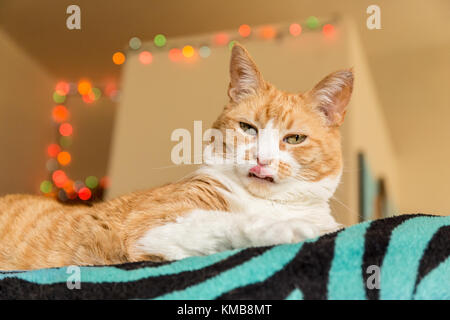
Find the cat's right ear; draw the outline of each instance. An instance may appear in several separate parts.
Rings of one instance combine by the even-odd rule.
[[[232,49],[230,65],[230,81],[228,93],[230,100],[237,103],[246,97],[257,94],[258,90],[264,86],[264,81],[256,65],[245,48],[239,44],[235,44]]]

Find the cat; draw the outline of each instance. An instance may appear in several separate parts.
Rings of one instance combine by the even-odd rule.
[[[8,195],[0,198],[0,270],[22,270],[73,265],[104,265],[146,260],[153,261],[179,260],[190,256],[211,254],[230,249],[298,242],[340,229],[341,225],[332,216],[328,202],[339,183],[342,171],[341,141],[339,128],[343,121],[353,88],[353,69],[348,69],[335,72],[327,76],[311,90],[303,94],[282,92],[264,80],[256,65],[244,47],[236,43],[232,49],[230,67],[229,102],[211,127],[218,133],[234,133],[233,142],[212,139],[206,144],[204,164],[189,176],[179,181],[149,190],[136,192],[88,207],[84,206],[66,206],[50,198],[27,195]]]

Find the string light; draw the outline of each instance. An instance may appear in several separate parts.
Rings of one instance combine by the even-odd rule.
[[[238,31],[240,35],[240,36],[245,38],[250,36],[251,32],[251,27],[248,25],[246,24],[244,24],[239,27]]]
[[[66,137],[72,135],[73,131],[73,130],[72,126],[68,123],[64,123],[60,125],[59,130],[59,131],[61,135]]]
[[[139,60],[141,64],[147,65],[151,63],[153,59],[153,58],[152,54],[148,51],[142,51],[139,55]]]
[[[69,116],[69,113],[66,107],[62,105],[58,105],[54,107],[52,111],[52,117],[55,122],[59,123],[63,122],[67,120]]]
[[[55,93],[56,91],[59,95],[64,96],[68,94],[70,90],[70,84],[64,81],[60,81],[56,84],[55,89]]]
[[[193,57],[195,52],[193,47],[191,45],[187,45],[183,47],[182,52],[183,56],[187,58],[189,58]]]
[[[158,47],[163,47],[166,43],[167,42],[166,37],[162,34],[157,34],[154,38],[154,44]]]
[[[205,58],[209,57],[211,53],[211,49],[207,46],[202,46],[201,48],[200,46],[199,53],[200,57]]]
[[[55,170],[52,175],[52,179],[56,186],[60,188],[62,188],[66,182],[68,178],[64,171],[60,170]]]
[[[40,187],[41,192],[46,194],[51,192],[52,191],[53,185],[50,181],[46,180],[41,182]]]
[[[86,186],[90,188],[91,189],[93,189],[97,187],[99,182],[98,178],[94,176],[90,176],[86,178],[85,181]]]
[[[141,46],[142,42],[141,41],[138,37],[134,37],[129,40],[129,47],[134,50],[138,50]]]
[[[289,28],[289,31],[291,35],[295,37],[300,35],[302,31],[302,28],[300,24],[296,23],[292,23]]]
[[[53,158],[49,159],[48,159],[46,163],[46,167],[49,172],[52,172],[58,169],[59,165],[57,161]]]
[[[306,20],[306,24],[308,28],[313,30],[319,27],[319,22],[318,18],[314,16],[311,16]]]
[[[115,52],[112,57],[113,62],[117,65],[120,65],[124,63],[126,59],[125,55],[121,52]]]
[[[110,184],[110,178],[106,176],[105,176],[100,179],[100,186],[105,189],[109,188]]]
[[[66,98],[66,96],[64,95],[60,95],[56,90],[53,95],[53,99],[55,103],[64,103]]]
[[[72,143],[73,126],[67,122],[71,114],[65,105],[59,104],[52,108],[51,114],[53,121],[59,124],[58,131],[60,135],[59,140],[59,144],[53,143],[47,146],[47,154],[49,158],[46,162],[46,168],[50,173],[51,181],[47,180],[42,181],[39,186],[40,191],[46,196],[51,197],[56,197],[61,201],[76,200],[78,196],[81,200],[95,199],[94,192],[106,188],[107,184],[101,180],[100,186],[97,176],[89,176],[86,180],[88,187],[81,181],[73,182],[61,168],[69,165],[72,161],[72,155],[67,151],[61,149],[68,148]],[[93,87],[90,81],[82,78],[77,84],[60,81],[55,85],[55,89],[53,96],[55,101],[60,101],[65,100],[67,95],[79,93],[86,103],[90,103],[101,98],[103,92],[99,88]],[[114,82],[109,82],[105,87],[105,92],[111,99],[117,96],[118,91]]]
[[[92,90],[90,94],[92,94],[92,96],[96,102],[100,98],[102,94],[100,89],[98,88],[92,88]]]
[[[90,81],[86,80],[80,80],[78,84],[78,90],[79,94],[83,96],[83,95],[87,95],[92,89],[92,85]]]
[[[67,166],[71,161],[71,157],[70,153],[66,151],[62,151],[57,155],[57,159],[59,163],[63,166]]]
[[[226,45],[229,41],[229,37],[227,33],[220,33],[214,36],[214,43],[217,45],[222,46]]]
[[[276,35],[276,31],[274,27],[270,26],[265,26],[261,28],[260,33],[261,37],[265,39],[273,39]]]
[[[323,34],[327,37],[333,37],[335,33],[335,29],[333,25],[329,24],[325,24],[322,29]]]
[[[71,146],[72,142],[72,141],[71,137],[67,136],[61,136],[59,140],[59,144],[64,148],[67,148]]]
[[[59,145],[57,144],[50,144],[47,148],[47,152],[48,156],[53,158],[57,157],[57,156],[61,151],[61,149]]]
[[[182,51],[180,49],[176,48],[173,48],[169,50],[169,59],[174,62],[177,62],[181,60],[182,58]]]
[[[78,193],[78,196],[80,199],[85,201],[90,199],[92,195],[92,193],[90,189],[86,187],[84,187],[80,189]]]

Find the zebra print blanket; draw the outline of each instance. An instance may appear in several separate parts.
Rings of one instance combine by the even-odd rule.
[[[5,299],[450,299],[450,217],[418,215],[403,215],[374,221],[362,223],[328,235],[296,244],[229,251],[203,257],[194,257],[179,261],[163,263],[141,262],[110,266],[56,268],[22,272],[0,272],[0,298]]]

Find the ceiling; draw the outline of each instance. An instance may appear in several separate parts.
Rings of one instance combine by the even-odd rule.
[[[119,77],[120,68],[111,62],[112,53],[125,47],[131,37],[137,36],[143,40],[149,40],[159,33],[165,34],[168,38],[224,30],[235,29],[241,24],[257,25],[280,22],[301,21],[311,15],[326,17],[338,14],[351,16],[356,23],[369,57],[394,53],[405,50],[414,50],[424,47],[435,47],[448,42],[450,38],[450,0],[399,0],[395,1],[335,0],[310,1],[302,0],[232,0],[224,1],[198,0],[187,2],[182,5],[180,0],[136,0],[132,1],[114,0],[57,0],[0,0],[0,26],[31,56],[56,77],[72,80],[87,76],[96,81]],[[376,2],[381,8],[382,30],[367,30],[366,25],[367,14],[365,8]],[[81,7],[81,30],[67,30],[66,25],[66,7],[75,3]]]

